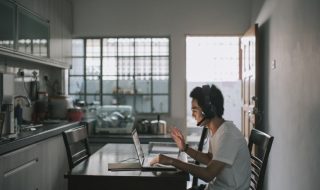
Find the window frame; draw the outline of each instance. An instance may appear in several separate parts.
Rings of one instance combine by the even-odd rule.
[[[72,54],[71,59],[82,59],[83,68],[82,69],[82,74],[71,74],[72,63],[68,72],[68,91],[69,95],[79,97],[79,99],[87,101],[89,96],[97,96],[101,106],[104,105],[120,105],[119,97],[124,95],[133,97],[133,109],[135,113],[143,115],[152,115],[156,114],[169,115],[171,112],[171,45],[171,40],[170,36],[112,36],[108,37],[90,37],[74,38],[71,40],[82,40],[83,46],[82,48],[83,54],[82,56]],[[103,69],[104,59],[110,57],[115,57],[116,59],[117,74],[113,77],[116,77],[116,88],[118,89],[121,76],[127,76],[119,74],[119,57],[127,57],[133,60],[133,74],[128,76],[133,78],[133,94],[121,94],[117,89],[115,94],[114,92],[108,93],[104,92],[103,83],[103,78],[106,76],[110,76],[112,75],[103,75]],[[150,39],[150,47],[151,51],[150,55],[138,55],[134,50],[133,55],[127,56],[119,55],[119,39],[133,39],[133,50],[137,49],[135,43],[136,39]],[[99,59],[99,65],[100,71],[99,75],[89,75],[86,73],[87,67],[87,59],[91,57],[87,55],[87,41],[93,39],[91,40],[98,39],[100,46],[100,52],[98,57]],[[151,70],[149,75],[145,73],[141,75],[137,75],[135,70],[136,66],[136,58],[139,57],[150,58],[151,62]],[[162,39],[164,38],[168,40],[168,44],[166,48],[168,49],[168,55],[153,55],[152,52],[153,47],[152,44],[154,39]],[[160,58],[162,57],[166,58],[168,62],[168,72],[165,74],[155,74],[152,68],[154,64],[153,63],[154,58]],[[151,88],[149,92],[141,93],[137,93],[136,90],[137,85],[136,82],[139,76],[150,77],[149,81],[151,82],[150,87]],[[107,46],[103,46],[106,39],[117,39],[117,51],[115,56],[110,56],[104,55],[104,48]],[[167,78],[167,92],[160,92],[156,93],[153,89],[154,82],[153,77],[156,76]],[[70,77],[82,77],[84,86],[83,92],[70,93]],[[99,93],[88,93],[87,84],[87,76],[97,76],[99,81]],[[136,100],[138,96],[146,96],[151,98],[150,103],[150,112],[136,109],[137,104]],[[154,100],[154,96],[162,96],[168,100],[163,103],[167,103],[167,110],[161,112],[159,111],[155,111]],[[117,104],[103,104],[103,98],[107,96],[116,96]],[[123,105],[132,105],[130,104],[120,104]]]

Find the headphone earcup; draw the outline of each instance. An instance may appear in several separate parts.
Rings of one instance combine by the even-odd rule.
[[[203,108],[203,116],[206,118],[214,118],[216,114],[216,109],[211,100],[210,95],[210,89],[211,89],[209,85],[204,85],[203,87],[202,85],[202,89],[204,96],[204,104],[202,110]]]

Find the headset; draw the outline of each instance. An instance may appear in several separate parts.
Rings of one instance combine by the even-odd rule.
[[[202,86],[202,90],[204,97],[204,103],[202,107],[201,105],[202,111],[202,113],[203,119],[197,123],[197,127],[198,126],[202,125],[205,120],[208,119],[214,118],[216,115],[216,108],[211,100],[210,95],[210,93],[211,89],[209,85],[204,85]]]

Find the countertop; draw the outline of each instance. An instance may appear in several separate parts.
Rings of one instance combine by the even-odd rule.
[[[41,127],[34,131],[23,131],[21,132],[14,138],[2,140],[0,142],[0,155],[16,150],[21,148],[35,143],[49,138],[54,136],[59,135],[64,131],[74,127],[78,126],[80,122],[69,122],[65,121],[60,123],[54,124],[45,124]]]

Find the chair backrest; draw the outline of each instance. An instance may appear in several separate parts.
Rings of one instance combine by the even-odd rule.
[[[263,186],[264,178],[268,160],[269,155],[273,141],[274,137],[256,129],[252,129],[249,137],[249,141],[248,146],[251,156],[251,178],[250,189],[253,190],[262,190]]]
[[[89,157],[90,155],[90,151],[88,141],[88,135],[86,127],[83,125],[84,126],[77,127],[63,132],[63,137],[66,149],[68,159],[69,167],[70,170],[76,166],[78,164]]]
[[[207,137],[208,132],[208,128],[204,127],[203,128],[200,140],[198,145],[198,149],[196,150],[201,151],[203,150],[204,142]],[[193,175],[192,187],[194,187],[198,185],[198,178],[194,176]],[[195,161],[195,164],[197,165],[201,164],[197,161]]]

